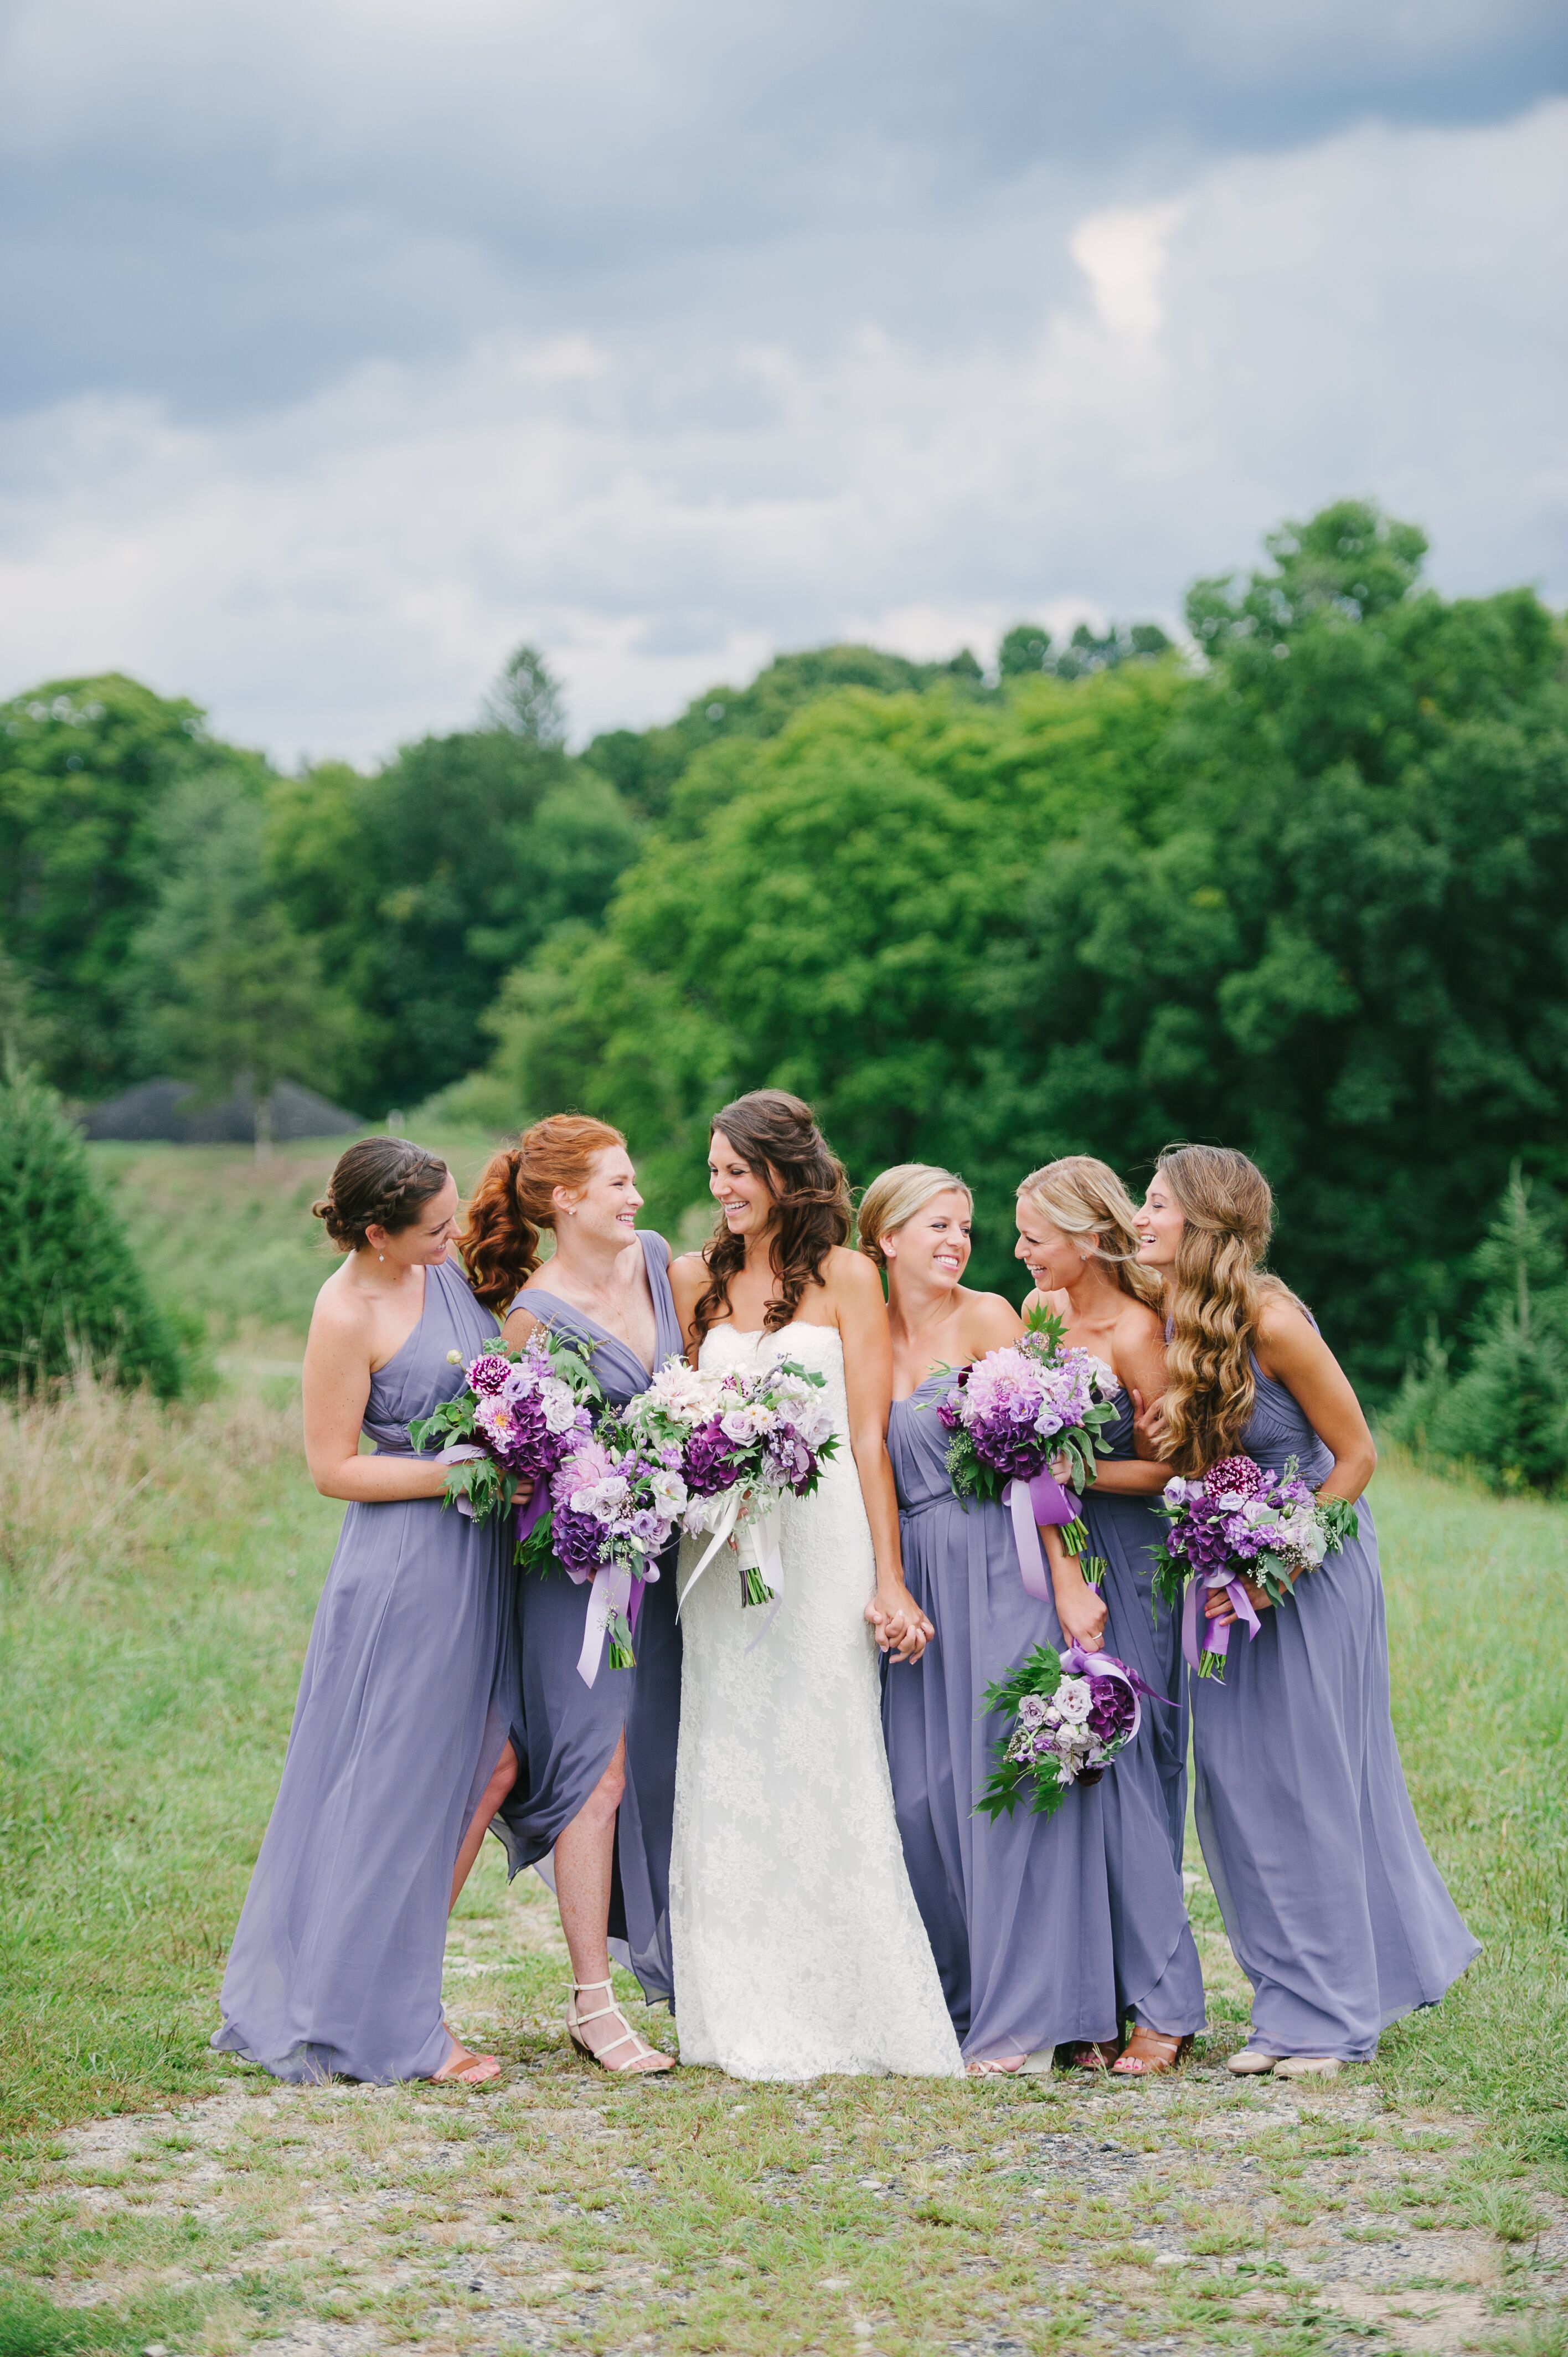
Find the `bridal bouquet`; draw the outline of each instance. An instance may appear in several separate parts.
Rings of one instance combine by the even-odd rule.
[[[1141,1722],[1140,1692],[1150,1692],[1142,1678],[1112,1655],[1087,1652],[1075,1643],[1061,1653],[1039,1645],[1008,1677],[986,1689],[985,1706],[1012,1714],[1012,1726],[997,1748],[996,1764],[975,1808],[992,1818],[1011,1813],[1026,1791],[1032,1791],[1032,1813],[1047,1816],[1059,1808],[1073,1783],[1092,1783],[1136,1735]]]
[[[776,1593],[768,1579],[780,1574],[777,1510],[785,1494],[807,1497],[817,1488],[822,1466],[836,1454],[839,1442],[823,1393],[826,1378],[784,1358],[770,1366],[711,1372],[693,1370],[682,1361],[671,1361],[627,1411],[639,1437],[659,1451],[677,1448],[688,1497],[682,1526],[691,1534],[712,1533],[712,1542],[687,1584],[682,1603],[725,1539],[735,1538],[740,1556],[743,1606],[770,1602]]]
[[[606,1639],[611,1669],[635,1667],[632,1633],[644,1583],[659,1579],[658,1556],[671,1543],[687,1506],[687,1489],[680,1471],[664,1460],[668,1452],[650,1453],[621,1416],[607,1413],[592,1433],[575,1436],[550,1479],[551,1522],[535,1527],[519,1554],[529,1568],[556,1562],[576,1583],[594,1582],[579,1671],[592,1685]]]
[[[1095,1455],[1108,1452],[1101,1430],[1114,1416],[1112,1371],[1081,1348],[1065,1344],[1063,1320],[1054,1313],[1036,1308],[1018,1343],[992,1351],[958,1372],[954,1385],[939,1405],[938,1414],[951,1436],[946,1462],[956,1495],[1004,1500],[1011,1505],[1026,1586],[1036,1566],[1043,1582],[1037,1537],[1026,1537],[1040,1522],[1062,1526],[1064,1545],[1082,1558],[1083,1576],[1093,1581],[1103,1576],[1104,1563],[1084,1556],[1089,1534],[1080,1514],[1056,1476],[1080,1490],[1095,1478]]]
[[[441,1442],[440,1459],[448,1466],[444,1501],[480,1522],[510,1508],[523,1480],[532,1480],[532,1496],[520,1516],[520,1544],[539,1523],[550,1506],[549,1481],[571,1448],[591,1430],[594,1410],[603,1405],[603,1394],[582,1349],[540,1326],[520,1351],[499,1342],[475,1356],[467,1365],[465,1389],[408,1428],[411,1444],[418,1452]],[[461,1365],[460,1354],[452,1352],[449,1362]]]
[[[1190,1666],[1203,1676],[1223,1677],[1230,1630],[1206,1620],[1203,1648],[1197,1644],[1200,1596],[1221,1588],[1254,1641],[1260,1631],[1258,1617],[1241,1582],[1250,1579],[1276,1608],[1290,1600],[1295,1577],[1317,1566],[1358,1530],[1356,1508],[1346,1500],[1317,1501],[1311,1487],[1298,1477],[1298,1460],[1292,1457],[1280,1475],[1271,1475],[1246,1456],[1220,1460],[1199,1480],[1171,1479],[1157,1503],[1170,1526],[1165,1544],[1154,1555],[1153,1587],[1160,1600],[1183,1608],[1183,1649]]]

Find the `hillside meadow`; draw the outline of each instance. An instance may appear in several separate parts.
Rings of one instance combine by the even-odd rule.
[[[306,1208],[333,1157],[330,1145],[254,1160],[238,1150],[95,1149],[166,1297],[206,1320],[216,1368],[209,1396],[174,1408],[96,1389],[0,1417],[0,2021],[5,2222],[0,2233],[0,2357],[84,2350],[212,2357],[252,2348],[368,2357],[385,2350],[954,2352],[1495,2350],[1562,2357],[1568,2262],[1568,1509],[1441,1483],[1396,1459],[1378,1473],[1399,1735],[1418,1815],[1486,1953],[1443,2006],[1391,2031],[1376,2064],[1322,2090],[1232,2083],[1218,2066],[1241,2035],[1246,1999],[1200,1878],[1191,1890],[1212,1992],[1210,2034],[1177,2082],[1124,2088],[1046,2079],[975,2085],[854,2081],[756,2089],[693,2071],[658,2086],[620,2087],[575,2060],[558,2026],[564,1963],[549,1899],[532,1876],[508,1890],[493,1845],[454,1922],[446,1996],[453,2021],[513,2066],[498,2091],[282,2089],[208,2052],[223,1956],[274,1789],[303,1649],[339,1513],[304,1477],[295,1362],[324,1260]],[[487,1149],[476,1136],[441,1141],[467,1185]]]

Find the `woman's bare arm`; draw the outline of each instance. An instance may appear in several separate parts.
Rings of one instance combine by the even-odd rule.
[[[1357,1501],[1364,1491],[1378,1461],[1375,1446],[1356,1393],[1327,1345],[1295,1302],[1276,1296],[1266,1297],[1260,1315],[1256,1355],[1264,1372],[1285,1385],[1336,1461],[1317,1491],[1320,1497]]]
[[[1140,1419],[1166,1388],[1165,1348],[1157,1318],[1140,1310],[1122,1318],[1113,1339],[1115,1370]],[[1149,1497],[1162,1491],[1171,1476],[1172,1467],[1158,1458],[1139,1423],[1134,1423],[1135,1458],[1100,1462],[1095,1486],[1107,1493]]]
[[[891,1334],[879,1278],[867,1258],[839,1249],[833,1255],[830,1297],[836,1311],[843,1353],[851,1444],[872,1536],[876,1571],[876,1604],[880,1629],[905,1658],[918,1659],[931,1633],[930,1624],[915,1605],[904,1581],[896,1489],[886,1441],[893,1377]]]
[[[681,1254],[671,1261],[669,1274],[679,1327],[689,1361],[695,1366],[698,1348],[694,1327],[696,1306],[707,1285],[708,1268],[702,1253],[695,1252]]]
[[[371,1388],[370,1323],[339,1291],[323,1290],[313,1316],[302,1372],[306,1453],[310,1477],[320,1494],[350,1501],[381,1502],[439,1496],[445,1488],[446,1469],[430,1461],[392,1454],[360,1455],[360,1431]]]

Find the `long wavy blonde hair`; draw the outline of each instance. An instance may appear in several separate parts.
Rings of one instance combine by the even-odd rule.
[[[1109,1265],[1121,1289],[1149,1307],[1159,1307],[1162,1290],[1158,1276],[1137,1263],[1136,1211],[1125,1186],[1111,1168],[1091,1155],[1065,1156],[1036,1170],[1022,1181],[1016,1191],[1064,1233],[1078,1238],[1093,1233],[1098,1240],[1090,1255]]]
[[[1252,1358],[1262,1302],[1271,1293],[1288,1295],[1288,1288],[1260,1266],[1273,1231],[1273,1203],[1269,1183],[1254,1164],[1239,1151],[1200,1145],[1167,1146],[1156,1168],[1183,1213],[1185,1223],[1167,1300],[1170,1321],[1162,1453],[1180,1472],[1193,1476],[1239,1451],[1256,1401]]]

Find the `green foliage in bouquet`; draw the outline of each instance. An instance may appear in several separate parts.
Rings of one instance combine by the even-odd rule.
[[[997,1760],[985,1787],[975,1801],[975,1812],[994,1820],[1001,1815],[1011,1817],[1021,1798],[1032,1792],[1031,1813],[1049,1817],[1061,1806],[1068,1788],[1057,1781],[1040,1775],[1031,1761],[1011,1755],[1011,1733],[1000,1747]],[[1047,1704],[1058,1691],[1063,1675],[1060,1656],[1048,1646],[1039,1645],[1004,1678],[987,1687],[983,1700],[987,1712],[1005,1712],[1015,1724],[1021,1703],[1029,1695]]]
[[[85,1360],[123,1386],[148,1385],[159,1397],[175,1398],[188,1389],[192,1371],[173,1323],[156,1305],[116,1214],[93,1180],[81,1135],[65,1117],[52,1090],[19,1072],[0,1084],[0,1197],[6,1213],[0,1226],[0,1383],[30,1392]]]

